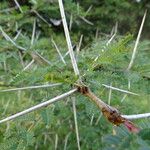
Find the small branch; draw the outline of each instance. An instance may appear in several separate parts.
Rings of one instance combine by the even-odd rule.
[[[86,93],[84,95],[90,98],[99,108],[101,110],[104,108],[108,108],[109,110],[109,105],[108,105],[105,103],[92,92],[91,93],[90,89],[87,89]]]
[[[44,85],[32,86],[25,87],[17,88],[12,89],[0,90],[0,92],[8,92],[22,90],[34,89],[43,88],[52,87],[57,86],[62,84],[60,83],[56,83],[54,84],[48,84]]]
[[[82,149],[80,147],[80,142],[79,135],[78,126],[77,119],[76,110],[75,97],[72,97],[73,102],[72,100],[73,108],[74,120],[75,124],[75,128],[77,141],[78,149],[78,150]]]
[[[73,66],[74,71],[76,75],[79,75],[79,71],[75,58],[73,51],[73,47],[72,46],[70,37],[68,28],[66,20],[65,12],[64,11],[64,7],[62,1],[63,0],[58,0],[59,4],[60,11],[62,19],[64,30],[65,34],[68,47],[70,56],[71,57],[71,61]]]
[[[135,93],[125,90],[114,87],[103,84],[102,84],[104,87],[114,90],[122,92],[128,94],[139,96],[139,94]]]
[[[78,93],[79,92],[84,95],[90,98],[98,107],[102,112],[105,117],[112,123],[116,125],[119,125],[123,123],[131,132],[129,125],[128,127],[129,124],[133,126],[132,127],[137,131],[134,132],[139,131],[138,128],[135,127],[133,123],[128,120],[130,120],[144,118],[150,117],[150,113],[141,114],[133,115],[121,115],[119,111],[115,108],[109,105],[104,102],[99,98],[92,92],[91,91],[87,86],[83,85],[80,86],[76,85],[78,89]]]
[[[135,57],[137,49],[138,43],[139,43],[139,39],[140,39],[143,27],[145,20],[147,12],[147,9],[144,14],[140,28],[138,34],[135,44],[132,55],[131,60],[128,66],[127,70],[128,72],[131,68],[133,64]]]
[[[150,113],[143,113],[145,114],[141,114],[127,115],[120,115],[123,117],[127,119],[132,120],[137,119],[146,118],[150,117]]]
[[[84,85],[79,85],[81,86],[77,86],[78,90],[78,92],[79,92],[84,95],[90,98],[92,101],[93,102],[96,104],[99,109],[108,120],[112,123],[116,125],[119,125],[125,122],[126,120],[126,119],[122,117],[117,109],[109,105],[104,102],[93,93],[88,87]]]
[[[6,122],[10,120],[12,120],[20,116],[24,115],[28,113],[36,110],[49,105],[62,99],[71,95],[77,91],[77,89],[72,89],[74,90],[70,90],[70,91],[58,96],[56,96],[56,97],[49,100],[41,103],[25,110],[15,114],[4,119],[0,120],[0,123],[2,123]]]

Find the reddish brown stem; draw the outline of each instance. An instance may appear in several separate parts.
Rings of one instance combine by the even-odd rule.
[[[112,123],[116,125],[120,125],[120,124],[125,122],[126,119],[122,117],[121,116],[119,112],[116,108],[110,106],[104,102],[93,93],[89,88],[90,87],[88,87],[84,85],[80,85],[79,87],[78,85],[78,91],[84,95],[90,98],[98,107],[102,112],[105,117]]]
[[[137,127],[130,121],[121,116],[118,110],[115,108],[111,106],[110,106],[103,101],[94,94],[89,88],[90,87],[88,87],[82,83],[78,85],[76,85],[78,89],[78,93],[79,92],[84,95],[90,98],[98,107],[102,112],[105,117],[112,123],[117,126],[123,123],[127,128],[130,132],[138,133],[141,130]]]

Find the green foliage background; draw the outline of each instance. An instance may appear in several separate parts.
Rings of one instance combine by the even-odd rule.
[[[148,11],[141,41],[138,46],[138,50],[134,64],[130,71],[125,71],[130,61],[138,29],[145,10],[150,8],[149,1],[144,0],[138,3],[136,1],[116,0],[95,0],[91,1],[89,0],[77,1],[65,0],[64,3],[68,24],[71,23],[70,32],[72,42],[75,47],[75,53],[83,80],[92,90],[96,94],[107,103],[110,91],[101,84],[113,85],[112,86],[131,91],[139,94],[139,96],[127,95],[117,91],[112,91],[111,100],[111,105],[116,107],[124,114],[145,113],[150,111],[150,43],[148,31],[150,27],[149,20],[150,16]],[[4,89],[60,82],[64,84],[55,87],[4,93],[0,91],[0,117],[1,119],[59,95],[71,89],[73,83],[78,79],[74,76],[69,56],[65,56],[66,65],[62,63],[58,54],[51,40],[55,41],[63,56],[67,53],[67,47],[62,25],[63,24],[55,25],[56,21],[60,21],[60,14],[57,0],[22,0],[18,1],[21,6],[22,12],[16,7],[15,1],[9,0],[7,1],[3,0],[0,3],[0,28],[18,45],[26,49],[24,51],[14,45],[0,32],[0,90]],[[76,138],[72,105],[72,96],[61,101],[21,117],[8,123],[0,124],[0,149],[5,150],[27,150],[40,149],[52,150],[56,148],[61,149],[77,149]],[[81,149],[93,150],[102,149],[107,150],[120,149],[129,149],[133,150],[138,149],[150,149],[150,119],[145,119],[138,120],[134,123],[142,129],[140,133],[135,135],[130,133],[123,127],[113,127],[101,114],[94,104],[93,104],[85,97],[76,93],[74,95],[76,98],[77,116],[79,129]],[[114,40],[107,46],[107,43],[111,36],[111,31],[116,22],[118,22],[118,33]],[[25,66],[30,63],[34,56],[36,56],[35,62],[27,71],[22,71]],[[36,20],[36,28],[34,42],[31,44],[33,25]],[[76,52],[81,35],[83,35],[83,40],[79,54]],[[37,53],[48,60],[50,65],[43,63]],[[131,89],[128,89],[129,80],[131,85]],[[58,137],[58,144],[55,142]],[[69,22],[72,17],[72,23]],[[87,22],[85,18],[91,22]],[[92,9],[87,11],[90,7]]]

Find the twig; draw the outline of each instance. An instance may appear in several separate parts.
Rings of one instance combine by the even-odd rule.
[[[57,86],[62,84],[60,83],[56,83],[54,84],[48,84],[44,85],[32,86],[25,87],[17,88],[12,89],[0,90],[0,92],[8,92],[22,90],[34,89],[43,88],[52,87]]]
[[[77,140],[78,150],[82,149],[80,147],[80,142],[79,135],[78,126],[77,119],[76,110],[75,97],[72,97],[73,111],[75,124],[76,136]]]
[[[118,88],[114,87],[104,84],[102,84],[104,87],[109,88],[113,90],[119,91],[127,94],[136,95],[138,96],[140,94],[135,93],[125,90]]]
[[[60,52],[60,51],[56,44],[54,40],[53,39],[51,40],[57,51],[63,63],[66,65],[66,63],[61,53]]]
[[[130,120],[144,118],[150,117],[150,113],[141,114],[133,115],[120,115],[120,112],[115,108],[109,105],[104,102],[93,93],[87,86],[83,85],[81,86],[76,86],[78,87],[78,91],[84,95],[90,98],[98,107],[102,112],[105,117],[112,123],[116,125],[119,125],[123,123],[126,124],[126,122],[129,122],[128,119]]]
[[[131,68],[133,64],[135,57],[137,49],[138,43],[139,43],[139,39],[140,39],[143,27],[145,20],[147,12],[147,9],[144,14],[140,28],[138,34],[135,44],[132,55],[130,62],[127,69],[128,72]]]
[[[0,123],[2,123],[6,122],[10,120],[12,120],[20,116],[24,115],[28,113],[36,110],[49,105],[62,99],[71,95],[77,91],[77,89],[72,89],[74,90],[70,90],[70,91],[63,94],[55,97],[47,101],[43,102],[39,104],[29,108],[25,110],[15,114],[4,119],[0,120]]]
[[[127,119],[132,120],[137,119],[146,118],[150,117],[150,113],[143,113],[145,114],[141,114],[127,115],[120,115],[123,117]]]
[[[71,58],[71,60],[75,74],[78,75],[79,75],[79,71],[75,58],[73,51],[73,47],[72,46],[70,37],[68,28],[65,15],[64,8],[62,1],[63,0],[58,0],[59,4],[60,11],[62,19],[64,30],[65,34],[68,47],[70,56]]]

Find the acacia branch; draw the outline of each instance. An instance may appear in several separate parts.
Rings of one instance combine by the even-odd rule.
[[[106,118],[112,123],[116,125],[120,125],[120,124],[125,122],[126,119],[121,116],[119,112],[116,108],[112,107],[104,102],[99,98],[85,85],[76,85],[78,89],[79,92],[84,95],[88,97],[95,103]]]
[[[91,91],[88,87],[84,86],[78,86],[78,92],[79,92],[84,95],[90,98],[98,107],[103,113],[106,118],[111,122],[114,124],[118,122],[115,122],[116,117],[122,117],[123,120],[120,120],[121,122],[125,120],[124,119],[134,120],[135,119],[145,118],[150,117],[150,113],[141,114],[131,115],[120,115],[119,111],[115,108],[105,103],[92,92]],[[28,113],[36,110],[49,105],[62,99],[71,95],[77,91],[76,87],[75,89],[70,90],[70,91],[63,94],[55,97],[47,101],[41,103],[32,107],[21,112],[17,113],[2,120],[0,120],[0,123],[2,123],[6,122],[10,120],[12,120],[20,116],[24,115]],[[108,115],[112,115],[111,117]],[[119,123],[120,125],[120,122]]]
[[[150,117],[150,113],[133,115],[121,115],[117,109],[105,103],[92,92],[91,91],[88,87],[84,86],[78,86],[78,91],[84,95],[90,98],[98,107],[102,112],[107,119],[111,122],[116,125],[118,125],[125,122],[128,119],[137,119],[141,118]],[[66,97],[72,94],[77,91],[77,89],[73,89],[68,92],[65,93],[49,100],[41,103],[25,110],[21,112],[17,113],[2,120],[0,120],[0,123],[2,123],[16,118],[23,115],[49,105]],[[64,30],[68,47],[71,60],[74,71],[76,75],[79,75],[79,71],[75,58],[73,51],[73,47],[72,46],[68,28],[64,11],[62,0],[58,0],[59,4],[60,11],[64,28]],[[146,15],[146,12],[145,12],[141,25],[138,35],[135,45],[130,63],[127,70],[129,70],[132,66],[135,57],[137,46],[139,42],[140,37],[145,19]],[[0,29],[4,37],[9,41],[15,46],[20,49],[25,50],[27,50],[24,48],[19,46],[3,31],[1,27],[0,28]],[[78,140],[78,145],[79,145],[78,149],[80,149],[79,140],[79,138],[76,114],[75,101],[73,103],[74,114],[76,131]],[[27,88],[21,88],[24,89],[29,89],[29,87],[25,87]],[[33,43],[33,39],[32,42],[30,43]],[[110,42],[112,40],[111,38]]]
[[[150,113],[141,114],[133,115],[121,115],[119,111],[115,108],[107,104],[95,95],[87,86],[83,85],[76,85],[78,89],[79,92],[84,95],[88,97],[95,103],[106,118],[112,123],[116,125],[119,125],[123,123],[129,122],[128,119],[130,120],[144,118],[150,117]],[[132,124],[131,121],[130,123]]]

